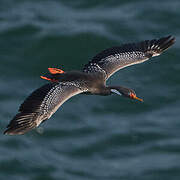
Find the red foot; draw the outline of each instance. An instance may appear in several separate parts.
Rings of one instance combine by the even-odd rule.
[[[58,80],[53,79],[45,77],[46,76],[40,76],[41,78],[52,82],[58,82]]]
[[[65,73],[63,70],[56,68],[48,68],[49,72],[52,74],[60,74]]]

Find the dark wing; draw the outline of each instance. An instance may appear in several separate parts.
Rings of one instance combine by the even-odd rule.
[[[145,61],[154,56],[157,56],[174,44],[175,40],[175,38],[171,36],[167,36],[169,37],[165,37],[158,39],[148,40],[137,43],[127,44],[123,45],[119,47],[115,47],[108,49],[105,50],[95,56],[89,63],[85,65],[83,71],[87,73],[103,73],[105,77],[106,80],[113,74],[117,71],[125,67],[135,64],[141,63]]]
[[[38,126],[42,122],[50,118],[63,103],[67,100],[73,96],[83,92],[83,91],[71,83],[67,82],[63,83],[50,83],[43,86],[33,92],[24,102],[20,107],[19,109],[19,113],[13,118],[7,127],[7,130],[3,133],[12,135],[17,134],[23,134],[32,129]]]

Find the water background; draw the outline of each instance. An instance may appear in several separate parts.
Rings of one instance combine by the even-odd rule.
[[[179,81],[180,66],[180,10],[180,0],[149,1],[141,0],[67,0],[21,0],[17,1],[9,0],[0,0],[0,7],[0,120],[0,179],[27,180],[158,180],[180,180],[180,174],[180,85]],[[121,85],[133,88],[139,97],[145,99],[143,103],[116,96],[103,97],[97,96],[85,96],[81,95],[74,97],[67,102],[54,114],[52,118],[35,130],[22,136],[6,136],[2,134],[6,126],[15,114],[23,100],[35,89],[46,83],[39,76],[46,72],[48,67],[59,67],[66,71],[76,69],[82,69],[83,65],[101,50],[113,46],[117,46],[123,43],[135,42],[148,39],[158,38],[169,34],[176,36],[176,44],[162,55],[142,64],[123,69],[117,73],[109,80],[107,84]]]

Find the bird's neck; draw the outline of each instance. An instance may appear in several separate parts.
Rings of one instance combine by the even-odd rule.
[[[96,94],[100,95],[105,96],[111,95],[111,91],[110,87],[104,86],[99,88],[98,89],[96,93]]]

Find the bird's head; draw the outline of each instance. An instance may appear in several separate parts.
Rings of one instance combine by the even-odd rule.
[[[117,87],[110,87],[110,90],[112,94],[116,94],[124,96],[129,98],[138,100],[142,102],[143,102],[143,99],[138,98],[136,95],[135,91],[131,89],[125,87],[119,86],[115,86]]]

